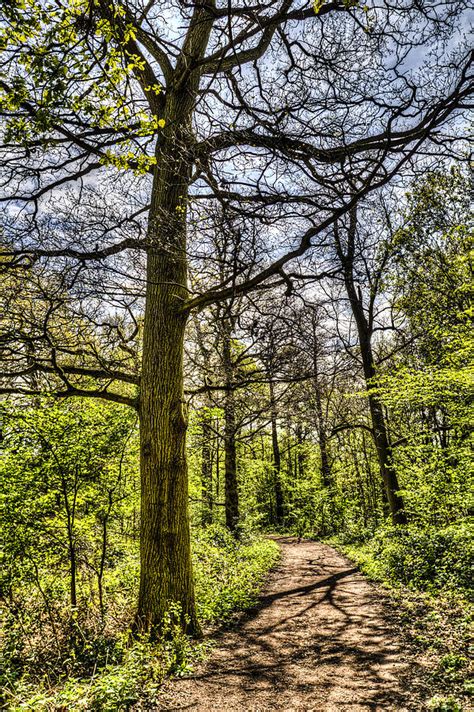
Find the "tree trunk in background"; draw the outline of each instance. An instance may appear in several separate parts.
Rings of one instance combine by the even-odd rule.
[[[338,255],[344,270],[344,281],[357,329],[364,375],[367,388],[370,389],[376,375],[372,347],[373,326],[371,310],[369,308],[369,319],[367,319],[364,309],[362,295],[360,289],[356,289],[353,270],[355,247],[356,216],[354,210],[351,217],[351,225],[348,231],[347,253],[343,252],[341,244],[336,234]],[[392,463],[392,455],[382,405],[377,395],[371,392],[368,396],[369,408],[372,422],[373,434],[382,479],[384,483],[393,523],[398,524],[406,524],[406,518],[403,499],[399,493],[399,485],[397,475]]]
[[[221,473],[220,466],[220,437],[217,437],[216,440],[216,502],[219,502],[220,490],[220,477]],[[219,418],[216,418],[215,424],[215,428],[216,432],[219,432],[219,424],[220,426]]]
[[[292,451],[293,447],[291,434],[292,428],[292,423],[290,417],[287,417],[285,425],[286,445],[286,451],[285,455],[286,465],[286,475],[290,483],[295,475],[296,478],[297,473],[293,469]]]
[[[322,406],[321,396],[319,384],[316,375],[314,384],[315,390],[315,400],[318,438],[320,451],[321,469],[321,474],[322,482],[327,494],[328,512],[328,525],[326,524],[324,514],[324,504],[323,507],[323,519],[322,524],[323,532],[327,533],[335,528],[336,523],[335,510],[335,499],[334,484],[328,455],[326,427]]]
[[[236,437],[235,397],[234,398],[233,366],[231,348],[231,335],[232,327],[229,320],[225,319],[223,325],[223,360],[225,376],[224,427],[225,471],[225,514],[226,526],[232,533],[237,534],[239,521],[239,500],[237,476]]]
[[[318,360],[316,350],[316,333],[313,329],[313,347],[314,351],[313,356],[313,385],[315,397],[315,404],[317,428],[320,451],[321,465],[321,473],[323,484],[332,498],[332,482],[331,469],[328,456],[327,441],[326,424],[323,409],[321,394],[321,388],[318,364]]]
[[[326,533],[335,527],[334,485],[328,453],[328,442],[326,426],[326,419],[324,415],[321,393],[321,384],[318,360],[318,352],[317,323],[313,314],[312,325],[313,363],[313,376],[312,380],[315,399],[316,424],[320,453],[321,479],[327,494],[329,527],[326,523],[325,511],[325,506],[323,503],[322,514],[322,528],[324,533]]]
[[[76,506],[78,489],[77,472],[76,468],[74,479],[74,485],[71,502],[69,498],[67,483],[65,475],[61,472],[61,486],[64,499],[66,515],[66,527],[68,543],[70,578],[70,601],[71,607],[77,607],[77,568],[75,522]]]
[[[368,527],[368,514],[367,509],[366,498],[362,476],[357,455],[357,440],[353,445],[351,436],[349,440],[352,453],[352,457],[354,465],[354,469],[357,486],[362,513],[363,517],[364,527]]]
[[[275,510],[275,524],[279,526],[283,523],[284,517],[284,512],[283,495],[281,483],[281,456],[278,439],[277,422],[277,413],[275,396],[274,391],[274,385],[272,379],[269,379],[270,401],[270,408],[273,458],[274,482]]]
[[[201,521],[203,526],[211,525],[213,518],[213,504],[212,481],[212,460],[211,437],[212,432],[208,413],[204,412],[201,419],[202,441],[202,447],[201,452],[202,456],[201,469],[202,514],[201,515]]]
[[[305,475],[305,462],[306,458],[305,454],[302,449],[304,443],[303,430],[302,426],[299,422],[296,428],[297,447],[295,468],[297,469],[299,478],[303,479]]]
[[[76,553],[76,549],[74,545],[70,547],[69,555],[70,553],[70,602],[72,607],[77,607],[77,570]]]
[[[239,521],[239,500],[237,478],[236,439],[235,416],[233,397],[233,393],[231,391],[227,396],[224,408],[225,428],[224,440],[225,446],[225,512],[226,526],[235,534],[237,530]]]
[[[362,432],[362,452],[363,454],[365,467],[367,474],[368,487],[370,492],[371,502],[371,510],[376,526],[378,523],[378,503],[380,486],[379,483],[379,479],[375,477],[372,468],[369,455],[367,449],[367,445],[365,432]],[[388,508],[388,502],[385,487],[381,487],[384,498],[384,503]]]
[[[397,475],[392,463],[392,453],[389,441],[381,404],[379,400],[375,395],[371,394],[369,397],[369,406],[372,420],[374,437],[381,473],[383,480],[392,518],[394,524],[405,524],[407,520],[404,510],[404,504],[402,496],[398,493],[399,487]],[[370,386],[371,380],[375,375],[375,370],[371,367],[370,371],[372,375],[366,378],[368,387]]]

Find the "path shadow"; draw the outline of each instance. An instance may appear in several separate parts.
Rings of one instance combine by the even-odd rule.
[[[317,707],[317,700],[328,700],[332,690],[344,701],[344,708],[360,706],[360,699],[364,700],[364,709],[378,711],[416,709],[405,706],[409,697],[407,685],[396,679],[400,664],[400,648],[388,621],[376,606],[375,593],[356,567],[344,568],[324,576],[325,570],[347,565],[346,560],[328,547],[334,558],[328,561],[313,555],[301,561],[297,559],[275,568],[270,590],[261,595],[256,605],[231,623],[221,627],[210,636],[217,644],[218,652],[205,668],[188,677],[184,684],[198,683],[199,695],[206,694],[210,701],[224,693],[229,700],[252,700],[256,694],[279,702],[290,691],[301,699],[308,699],[309,708],[323,712],[326,707]],[[296,585],[283,589],[278,588],[278,572],[295,579]],[[291,557],[295,551],[293,538],[278,538],[280,545],[291,544]],[[301,580],[312,574],[314,582],[301,584]],[[166,710],[193,708],[187,704],[181,707],[167,707]],[[305,549],[314,544],[306,542],[300,546],[303,554]],[[229,701],[229,707],[209,707],[209,709],[233,709]],[[285,709],[291,711],[291,707],[274,706],[275,710]],[[275,604],[277,613],[271,610]]]

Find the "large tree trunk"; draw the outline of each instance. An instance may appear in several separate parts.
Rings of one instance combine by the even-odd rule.
[[[283,495],[281,481],[281,456],[278,438],[277,423],[277,412],[273,381],[270,376],[269,382],[270,398],[270,408],[271,424],[272,442],[273,460],[274,482],[275,508],[275,523],[279,526],[283,523],[284,517],[284,508]]]
[[[195,606],[190,543],[186,446],[187,417],[183,387],[183,359],[187,290],[186,214],[192,159],[189,147],[192,143],[192,117],[200,82],[199,63],[205,52],[214,18],[204,3],[196,3],[187,35],[166,93],[164,118],[165,126],[157,142],[155,170],[149,211],[146,299],[143,333],[143,350],[140,389],[141,537],[140,546],[141,566],[137,624],[138,628],[155,634],[159,633],[165,615],[172,603],[180,603],[180,626],[191,634],[200,634]]]
[[[171,603],[179,601],[182,611],[182,626],[194,634],[198,631],[195,609],[190,547],[186,445],[187,418],[183,388],[183,356],[186,315],[182,308],[187,298],[186,228],[185,215],[189,175],[184,138],[177,133],[176,124],[163,141],[157,156],[158,165],[155,175],[150,208],[146,300],[143,334],[143,350],[140,397],[141,493],[141,573],[137,622],[140,629],[153,632],[158,630]],[[179,113],[175,110],[168,120],[178,122]]]
[[[180,301],[185,298],[186,267],[183,254],[162,248],[149,253],[148,264],[147,302],[145,313],[140,405],[141,481],[141,571],[138,614],[139,628],[152,632],[159,627],[172,602],[180,602],[183,627],[193,633],[198,631],[195,609],[190,550],[187,465],[185,448],[187,421],[183,390],[183,343],[186,318],[179,311]]]

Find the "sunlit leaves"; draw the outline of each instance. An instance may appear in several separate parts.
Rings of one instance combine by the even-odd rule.
[[[84,133],[89,150],[95,137],[111,135],[115,148],[114,154],[134,154],[129,166],[140,173],[148,170],[155,161],[147,158],[144,140],[152,138],[165,126],[163,120],[152,112],[143,92],[158,96],[162,89],[158,83],[150,83],[144,89],[136,78],[145,68],[145,60],[140,54],[135,40],[137,32],[122,3],[106,3],[101,0],[71,0],[58,4],[42,0],[12,0],[6,6],[0,28],[0,48],[2,63],[0,75],[0,98],[3,110],[5,143],[43,149],[72,134]],[[111,165],[110,156],[104,154],[103,162]],[[120,159],[121,167],[127,165],[123,155]],[[100,155],[102,151],[99,145],[95,150]]]

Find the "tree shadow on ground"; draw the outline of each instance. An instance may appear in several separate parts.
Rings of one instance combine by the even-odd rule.
[[[320,700],[343,699],[343,709],[394,710],[422,709],[409,706],[409,680],[400,680],[400,672],[404,662],[399,642],[387,617],[382,613],[375,592],[354,566],[346,567],[349,562],[328,547],[307,542],[306,546],[294,544],[294,540],[279,540],[292,555],[274,570],[270,586],[260,597],[257,605],[230,624],[222,627],[211,636],[217,648],[208,665],[187,679],[199,684],[200,695],[207,695],[210,701],[225,692],[231,710],[234,699],[239,701],[238,709],[244,710],[247,699],[252,706],[256,697],[261,700],[259,709],[306,709],[301,706],[293,707],[284,700],[299,699],[310,710],[323,711]],[[323,554],[322,558],[314,557],[312,547]],[[325,549],[331,554],[324,561]],[[315,578],[311,583],[306,583],[309,577]],[[210,705],[209,709],[225,709]]]

